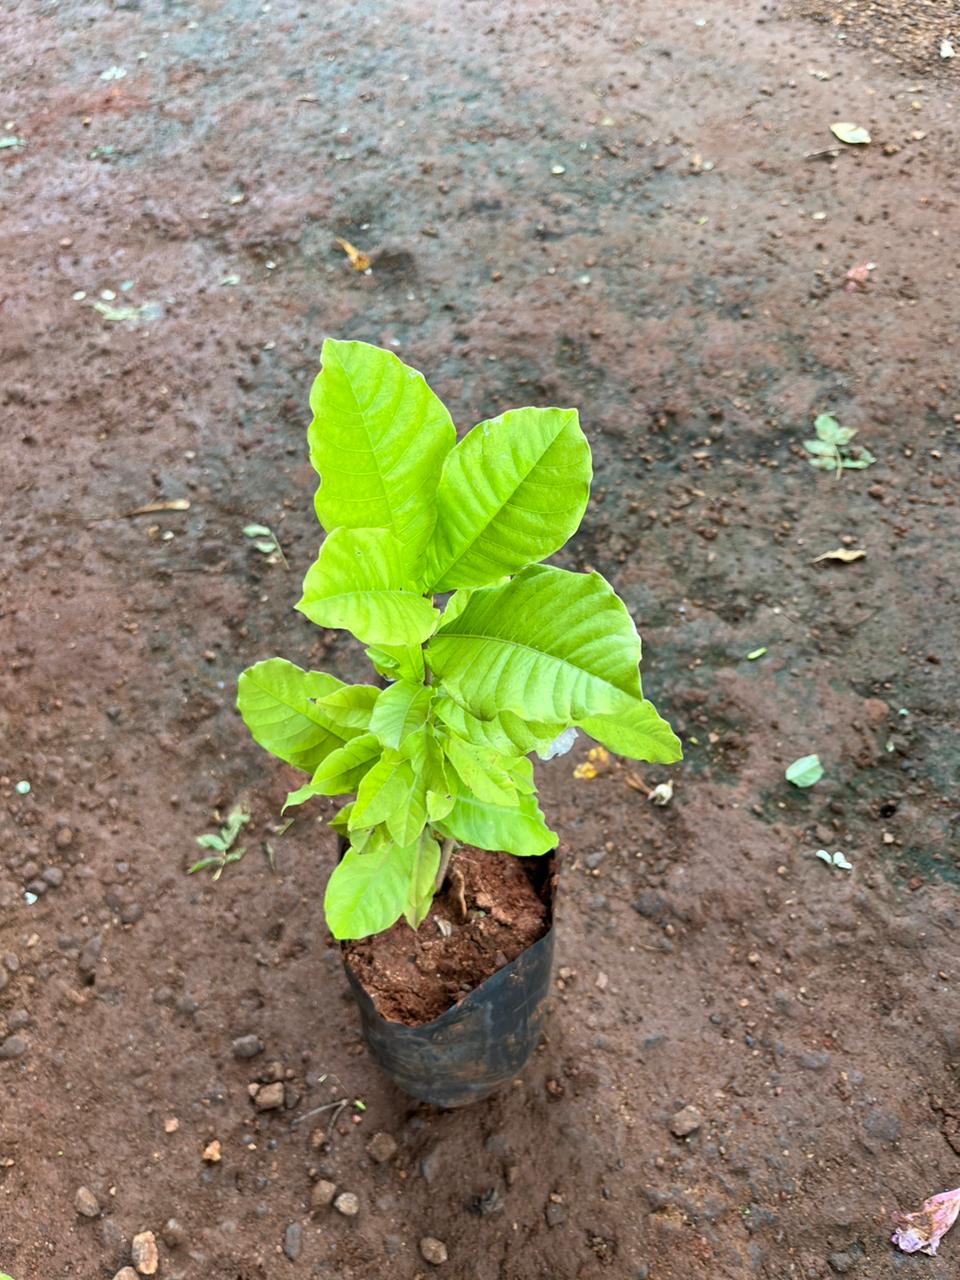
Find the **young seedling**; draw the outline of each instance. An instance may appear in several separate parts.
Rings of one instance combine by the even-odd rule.
[[[316,796],[352,796],[331,823],[350,845],[328,881],[324,903],[327,925],[337,939],[359,938],[385,930],[402,916],[417,929],[443,883],[456,843],[522,856],[543,855],[557,845],[538,805],[529,753],[548,757],[572,742],[576,728],[619,755],[666,764],[681,759],[679,740],[642,693],[639,675],[640,640],[625,606],[599,573],[576,573],[541,563],[576,531],[586,507],[591,477],[591,454],[574,409],[522,408],[481,423],[458,442],[449,413],[420,375],[390,352],[360,343],[327,340],[311,395],[310,457],[321,478],[314,506],[327,537],[306,576],[298,610],[320,627],[348,629],[363,645],[380,682],[352,685],[277,657],[257,663],[239,676],[238,709],[256,742],[310,778],[287,797],[285,809]]]
[[[207,833],[196,837],[196,843],[202,848],[207,848],[217,851],[212,855],[202,858],[189,868],[188,875],[213,868],[213,881],[219,880],[228,864],[238,862],[244,855],[245,849],[232,849],[242,827],[249,821],[251,815],[235,805],[228,814],[226,820],[217,833]]]
[[[857,433],[857,429],[841,427],[838,421],[830,415],[820,413],[813,424],[817,439],[804,441],[804,448],[812,455],[808,460],[811,465],[819,469],[835,472],[839,479],[844,469],[864,469],[876,462],[876,458],[863,446],[850,446],[850,442]]]
[[[253,540],[251,545],[260,553],[268,556],[276,554],[285,568],[289,567],[281,546],[276,536],[270,527],[257,524],[251,524],[244,527],[243,532],[244,536]]]

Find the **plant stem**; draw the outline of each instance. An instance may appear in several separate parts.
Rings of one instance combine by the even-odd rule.
[[[451,858],[454,851],[456,842],[453,838],[445,838],[441,847],[441,853],[440,862],[435,883],[435,889],[437,892],[441,889],[446,878]]]

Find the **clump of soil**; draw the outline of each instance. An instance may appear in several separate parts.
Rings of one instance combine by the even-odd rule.
[[[444,892],[436,897],[428,915],[415,933],[402,919],[384,934],[344,945],[345,959],[372,999],[381,1017],[419,1027],[439,1016],[544,935],[550,923],[548,907],[538,893],[522,862],[512,857],[465,847],[455,853]]]

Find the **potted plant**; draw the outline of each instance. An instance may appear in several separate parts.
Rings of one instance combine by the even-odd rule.
[[[310,458],[321,479],[314,505],[327,536],[305,578],[298,609],[320,627],[346,629],[363,644],[380,681],[356,686],[276,657],[255,664],[239,677],[238,709],[256,742],[310,778],[287,798],[285,809],[318,796],[351,796],[333,819],[341,850],[323,898],[327,927],[341,945],[370,1048],[397,1082],[416,1097],[451,1106],[483,1095],[517,1073],[536,1044],[552,959],[552,855],[557,843],[538,806],[530,753],[546,758],[570,747],[578,729],[617,754],[661,764],[680,760],[680,742],[640,690],[640,640],[625,605],[599,573],[574,573],[542,563],[574,534],[586,508],[592,471],[589,446],[573,409],[522,408],[478,424],[458,442],[449,413],[421,376],[390,352],[363,343],[327,340],[311,395]]]

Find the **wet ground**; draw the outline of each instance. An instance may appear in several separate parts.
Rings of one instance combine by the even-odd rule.
[[[957,213],[956,59],[892,57],[859,5],[857,33],[762,3],[512,4],[72,3],[9,6],[2,23],[2,395],[0,1017],[0,1267],[18,1280],[113,1276],[138,1232],[157,1233],[161,1277],[212,1280],[433,1275],[418,1241],[444,1241],[443,1276],[487,1280],[955,1275],[960,1236],[946,1237],[938,1259],[908,1259],[889,1248],[889,1215],[960,1182],[957,797]],[[577,404],[595,453],[596,487],[584,526],[560,562],[608,574],[633,609],[645,640],[644,687],[687,741],[671,806],[654,809],[615,761],[591,781],[570,776],[585,750],[539,768],[546,811],[563,838],[557,987],[542,1049],[512,1090],[465,1111],[439,1114],[405,1100],[369,1062],[319,906],[335,843],[315,815],[275,831],[289,776],[252,746],[232,708],[236,672],[273,652],[356,679],[365,669],[357,647],[319,634],[291,606],[317,542],[304,437],[307,392],[325,334],[389,344],[426,374],[463,426],[520,403]],[[855,428],[878,462],[837,479],[810,466],[801,444],[825,412]],[[204,833],[237,801],[253,815],[221,880],[185,875]],[[818,751],[825,778],[806,792],[784,782],[784,767]],[[273,529],[290,570],[243,535],[251,522]],[[844,148],[829,131],[835,120],[866,126],[870,145]],[[358,1197],[354,1216],[324,1205],[324,1181]],[[353,270],[336,237],[371,255],[370,274]],[[700,1125],[677,1138],[669,1118],[695,1106]],[[380,1164],[366,1150],[379,1131],[397,1146]],[[842,850],[853,870],[828,869],[814,854]],[[850,563],[814,560],[836,548],[866,552]],[[282,1083],[276,1110],[252,1093]]]

